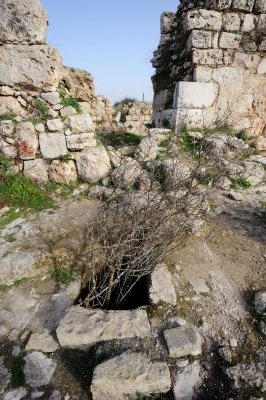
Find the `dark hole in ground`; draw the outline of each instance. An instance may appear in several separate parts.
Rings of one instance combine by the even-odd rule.
[[[133,286],[131,290],[125,298],[121,303],[117,304],[117,300],[119,293],[119,287],[114,288],[111,294],[111,298],[109,304],[105,304],[102,306],[97,305],[95,307],[110,310],[126,310],[135,309],[141,306],[150,305],[149,294],[149,287],[150,277],[151,276],[147,275],[140,278],[137,283]],[[83,288],[80,293],[78,299],[83,302],[86,298],[88,294],[88,288]],[[90,307],[94,307],[92,303]]]

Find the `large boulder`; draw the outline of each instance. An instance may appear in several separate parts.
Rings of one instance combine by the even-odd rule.
[[[71,96],[78,99],[82,101],[91,101],[93,97],[94,93],[94,88],[93,79],[92,75],[88,72],[83,70],[66,67],[64,67],[63,74],[63,79],[66,85]]]
[[[142,309],[123,311],[113,311],[115,310],[106,311],[98,309],[87,309],[77,306],[71,306],[68,310],[60,322],[56,332],[58,340],[61,346],[65,348],[80,349],[87,349],[98,342],[111,340],[114,339],[121,339],[150,336],[150,327],[146,311]]]
[[[128,351],[119,356],[106,361],[96,367],[94,371],[91,388],[93,400],[126,400],[137,397],[137,395],[145,395],[165,393],[169,391],[171,387],[170,373],[166,362],[152,361],[144,354]]]
[[[47,45],[34,45],[30,46],[9,44],[0,46],[0,85],[6,85],[17,89],[37,91],[52,90],[57,87],[62,76],[62,59],[59,53],[53,48]]]
[[[109,172],[111,166],[109,157],[104,147],[103,146],[99,146],[94,148],[86,148],[76,157],[76,161],[78,170],[78,175],[82,177],[86,181],[94,183],[98,181],[98,180],[107,176]]]
[[[0,11],[1,15],[0,24],[0,43],[17,43],[42,44],[46,39],[46,34],[48,22],[48,17],[45,9],[42,5],[39,0],[0,0]]]
[[[117,186],[123,189],[126,189],[131,185],[135,183],[142,173],[142,170],[138,162],[132,158],[128,157],[125,157],[121,162],[119,166],[113,171],[112,176],[112,177],[114,181]]]

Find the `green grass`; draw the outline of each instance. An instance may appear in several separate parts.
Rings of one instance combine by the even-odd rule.
[[[210,206],[211,209],[215,209],[219,206],[215,203],[211,203]]]
[[[78,99],[74,98],[71,96],[67,95],[67,93],[63,91],[60,91],[61,102],[61,106],[62,105],[66,107],[69,106],[74,107],[78,114],[81,114],[81,112],[82,112],[79,104],[78,103]]]
[[[7,235],[6,235],[4,239],[7,240],[5,241],[11,243],[16,241],[16,239],[14,235],[13,234],[9,234]]]
[[[0,285],[0,293],[3,292],[4,292],[10,287],[7,285]]]
[[[3,120],[12,120],[12,122],[15,118],[15,116],[11,114],[3,114],[1,115],[0,116],[0,121]]]
[[[7,157],[3,154],[0,154],[0,174],[3,173],[7,172],[9,168],[10,168],[12,163],[11,159]]]
[[[73,273],[73,272],[66,268],[62,267],[60,268],[58,268],[52,272],[51,273],[51,278],[56,280],[58,282],[65,285],[66,284],[68,284],[74,280]]]
[[[25,362],[21,353],[20,355],[16,357],[11,368],[11,381],[13,386],[16,387],[24,386],[25,384],[25,378],[23,369]]]
[[[60,155],[58,158],[59,161],[63,163],[68,163],[71,159],[72,161],[72,156],[69,152],[68,154]]]
[[[53,206],[53,202],[47,194],[42,191],[39,187],[30,182],[28,178],[22,175],[18,174],[16,175],[2,175],[0,185],[0,202],[4,202],[11,206],[22,208],[29,208],[35,211],[40,211],[49,208]]]
[[[23,215],[23,212],[21,211],[17,212],[16,208],[14,207],[9,210],[3,215],[1,220],[0,221],[0,229],[4,228],[4,227],[12,222],[16,219]]]
[[[266,201],[260,201],[259,203],[264,207],[266,208]]]
[[[44,122],[52,118],[49,112],[49,108],[45,103],[40,100],[36,99],[33,104],[35,108],[39,111],[40,115],[40,117],[33,120],[39,121],[36,123],[43,122]]]
[[[110,133],[109,133],[103,137],[102,136],[102,140],[105,145],[109,145],[115,147],[130,145],[138,145],[144,137],[133,133],[125,132],[124,133],[118,132],[112,132]]]
[[[231,183],[230,188],[233,189],[243,188],[244,189],[251,187],[251,183],[246,179],[242,177],[238,178],[235,179],[231,178],[230,177]]]

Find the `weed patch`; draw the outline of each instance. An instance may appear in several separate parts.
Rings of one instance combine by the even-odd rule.
[[[229,179],[231,180],[231,183],[230,188],[235,189],[241,188],[245,189],[251,187],[251,183],[246,179],[242,177],[234,179],[233,178]]]
[[[62,91],[60,91],[61,102],[61,106],[62,105],[66,107],[69,106],[74,107],[78,114],[81,114],[81,111],[82,113],[80,106],[78,102],[78,99],[71,97],[73,96],[68,96],[66,92]]]
[[[61,284],[65,284],[64,285],[68,284],[74,280],[73,272],[66,268],[62,267],[63,268],[58,268],[54,271],[51,274],[51,278],[54,279]]]

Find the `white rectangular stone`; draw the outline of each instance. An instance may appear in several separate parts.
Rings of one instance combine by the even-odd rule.
[[[192,30],[187,43],[187,47],[190,48],[201,48],[205,49],[213,47],[212,46],[212,32],[208,31],[194,30]]]
[[[223,49],[238,49],[240,44],[241,38],[242,40],[242,35],[238,34],[231,33],[227,32],[222,32],[220,36],[219,43],[219,47]]]
[[[94,138],[94,134],[95,133],[92,132],[88,133],[83,133],[66,136],[66,141],[68,149],[72,151],[75,150],[81,150],[85,148],[86,147],[95,147],[96,145],[96,141]]]
[[[186,13],[184,21],[184,26],[185,30],[201,29],[210,30],[214,30],[218,31],[221,30],[222,26],[222,14],[216,11],[203,9],[196,9],[198,10],[193,10]]]
[[[183,81],[185,82],[178,82],[175,89],[173,107],[176,108],[192,108],[194,109],[201,108],[199,109],[211,107],[215,100],[217,93],[217,86],[215,83],[197,82],[189,82]]]
[[[215,65],[213,66],[220,65],[224,65],[228,64],[228,61],[225,56],[223,51],[220,49],[207,49],[209,50],[203,49],[195,49],[197,50],[193,50],[192,56],[192,60],[194,64],[207,65]]]
[[[256,0],[233,0],[232,8],[233,10],[246,11],[252,11],[254,5],[254,1]]]
[[[180,129],[185,126],[189,128],[201,127],[201,128],[205,126],[205,123],[204,123],[206,115],[207,110],[203,109],[175,109],[177,110],[173,110],[172,119],[172,127],[176,132]]]
[[[241,30],[241,31],[246,32],[252,32],[250,31],[254,30],[258,20],[258,17],[253,14],[246,14],[242,23]]]
[[[43,158],[46,159],[54,159],[59,157],[59,156],[67,154],[68,152],[66,145],[66,141],[65,136],[63,133],[41,133],[39,137],[40,145],[40,150]]]
[[[194,74],[193,79],[195,82],[210,82],[212,78],[212,74],[214,69],[210,67],[200,66],[196,66],[194,70]]]

